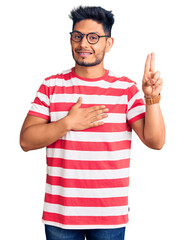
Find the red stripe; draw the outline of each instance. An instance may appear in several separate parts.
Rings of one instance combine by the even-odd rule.
[[[135,117],[129,120],[128,122],[130,125],[134,122],[139,120],[145,117],[145,113],[141,113],[143,114],[138,115]]]
[[[128,101],[130,101],[130,100],[133,96],[139,92],[138,87],[137,89],[136,85],[132,85],[129,89],[128,87]]]
[[[70,80],[70,79],[75,77],[75,78],[77,77],[78,79],[78,77],[74,71],[74,69],[73,67],[69,73],[62,74],[64,73],[53,75],[51,76],[46,78],[45,80],[47,81],[51,79],[57,79],[57,78],[59,79]],[[108,73],[101,78],[98,79],[100,80],[104,80],[108,82],[114,82],[118,80],[121,81],[131,83],[135,83],[135,82],[124,76],[120,77],[111,76],[109,75],[109,71],[106,72]],[[92,81],[92,79],[84,78],[83,79],[83,80]]]
[[[56,78],[60,79],[63,79],[64,77],[64,75],[62,74],[55,74],[57,75],[53,75],[46,78],[44,79],[47,81],[51,79],[58,79]]]
[[[103,198],[87,198],[69,197],[65,197],[58,195],[53,195],[46,193],[45,196],[45,202],[49,203],[62,205],[64,206],[89,207],[103,207],[120,206],[124,206],[128,205],[128,197],[121,197]]]
[[[129,110],[129,111],[134,108],[138,106],[142,106],[146,104],[144,103],[143,99],[137,99],[133,104]]]
[[[130,149],[131,147],[131,141],[127,140],[123,141],[111,142],[89,142],[77,141],[61,140],[61,139],[48,146],[48,148],[57,148],[69,150],[73,150],[88,151],[113,151],[126,149]]]
[[[47,115],[46,115],[36,112],[30,110],[28,113],[30,115],[31,115],[41,118],[45,119],[49,121],[50,117]]]
[[[88,128],[84,130],[80,130],[80,131],[87,132],[122,132],[126,131],[131,132],[132,130],[132,128],[126,123],[104,123],[104,124],[97,127],[94,127]],[[73,131],[77,131],[75,130],[70,130]],[[53,122],[55,121],[50,121]]]
[[[69,111],[70,110],[72,106],[74,106],[75,103],[70,103],[66,102],[62,103],[63,102],[53,103],[51,101],[50,108],[50,112],[67,111]],[[104,104],[106,107],[107,108],[109,109],[108,113],[119,113],[126,114],[127,112],[127,104]],[[100,106],[103,104],[82,104],[80,108],[86,108],[96,106]]]
[[[49,99],[50,92],[50,88],[47,86],[43,84],[42,84],[39,89],[38,92],[43,93],[41,94],[45,94]]]
[[[114,161],[86,161],[68,160],[60,158],[49,158],[48,156],[47,160],[47,164],[48,166],[65,168],[66,169],[74,169],[93,170],[97,170],[114,169],[129,168],[130,166],[130,159],[126,159]]]
[[[47,221],[56,222],[67,225],[117,225],[124,224],[128,223],[128,214],[119,216],[66,216],[54,213],[45,212],[44,210],[43,215],[43,220]]]
[[[77,86],[51,86],[49,89],[51,95],[55,93],[56,94],[85,94],[92,95],[96,94],[97,95],[114,96],[118,97],[123,95],[127,95],[127,89],[108,88],[97,87],[93,86],[85,86],[79,85]],[[39,92],[45,93],[45,89],[43,87],[43,89],[41,88]]]
[[[58,186],[69,188],[81,188],[86,189],[86,188],[90,189],[99,188],[109,188],[124,187],[128,187],[129,185],[129,177],[125,178],[113,179],[97,179],[93,180],[85,179],[71,179],[59,177],[51,176],[47,175],[47,180],[46,180],[48,184]]]
[[[35,103],[42,106],[49,108],[50,107],[46,104],[48,103],[46,103],[43,101],[42,101],[37,97],[35,98],[33,103]]]
[[[104,123],[103,125],[96,127],[90,128],[83,130],[80,131],[89,132],[122,132],[127,131],[131,132],[132,130],[132,128],[128,125],[126,124],[128,123]]]

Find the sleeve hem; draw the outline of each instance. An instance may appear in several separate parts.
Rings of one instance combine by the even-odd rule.
[[[129,126],[130,125],[136,121],[141,119],[145,117],[145,113],[146,112],[142,113],[129,120],[128,121]]]
[[[50,117],[46,115],[32,111],[30,111],[29,110],[28,115],[30,115],[42,118],[48,120],[50,120]]]

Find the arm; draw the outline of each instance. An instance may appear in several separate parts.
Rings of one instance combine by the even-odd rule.
[[[83,130],[88,128],[102,125],[103,123],[102,121],[96,122],[107,117],[106,111],[107,113],[108,109],[103,106],[97,106],[86,108],[80,108],[82,102],[82,98],[79,98],[78,102],[71,108],[67,116],[57,121],[52,123],[48,123],[48,121],[44,119],[34,116],[28,115],[25,120],[20,134],[20,144],[23,150],[26,151],[42,148],[47,146],[58,140],[60,138],[64,136],[68,131],[73,130]]]
[[[48,123],[48,121],[44,119],[30,115],[27,115],[27,116],[22,127],[20,135],[20,144],[23,150],[26,151],[42,148],[49,145],[54,142],[58,139],[66,134],[68,130],[68,126],[67,123],[66,118],[64,118],[60,120],[53,123]]]
[[[136,133],[144,144],[153,149],[161,149],[163,146],[165,142],[165,126],[162,114],[159,103],[148,105],[146,102],[146,113],[145,118],[139,120],[133,123],[131,126]],[[145,72],[144,74],[142,88],[144,93],[147,98],[154,98],[159,95],[162,89],[163,82],[161,78],[160,77],[160,73],[158,72],[154,73],[155,63],[154,54],[152,54],[147,56],[147,58],[145,66]]]
[[[159,150],[162,148],[165,142],[165,127],[163,118],[161,110],[159,104],[156,104],[152,105],[146,105],[146,113],[145,118],[143,118],[133,123],[131,126],[136,133],[144,144],[150,148],[154,149]]]

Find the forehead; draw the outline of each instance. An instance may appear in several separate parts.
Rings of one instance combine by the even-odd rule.
[[[96,32],[100,34],[104,34],[104,30],[102,24],[98,23],[97,22],[93,20],[87,19],[88,20],[83,20],[75,24],[74,29],[74,31],[79,31],[86,34],[90,32]]]

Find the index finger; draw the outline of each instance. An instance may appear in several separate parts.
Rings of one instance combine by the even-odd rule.
[[[89,107],[87,109],[91,112],[103,109],[107,108],[106,107],[105,105],[99,105],[95,106]]]
[[[147,59],[146,60],[144,73],[145,75],[149,73],[150,72],[151,60],[151,54],[149,54],[148,56],[147,54]]]
[[[150,71],[154,73],[155,71],[155,53],[152,53],[151,56],[150,69]]]

